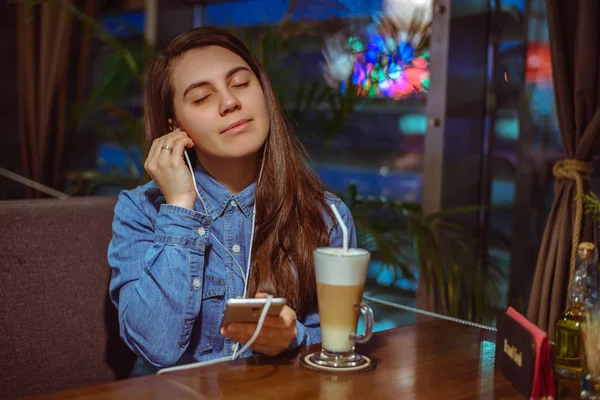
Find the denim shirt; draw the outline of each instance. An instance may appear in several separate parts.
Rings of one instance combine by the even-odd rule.
[[[121,338],[139,356],[131,376],[139,376],[155,372],[160,368],[233,355],[235,342],[220,335],[219,331],[226,298],[242,297],[244,290],[244,280],[238,265],[232,260],[234,256],[246,275],[247,260],[251,234],[255,187],[255,182],[235,196],[199,166],[194,172],[199,192],[207,208],[197,198],[194,210],[166,204],[164,197],[154,182],[120,193],[115,209],[112,238],[108,250],[108,260],[112,270],[110,285],[110,298],[118,309]],[[296,323],[297,335],[290,345],[291,348],[319,343],[321,339],[319,314],[315,312],[298,318]],[[356,236],[352,217],[344,202],[326,192],[326,204],[335,204],[349,230],[350,246],[356,247]],[[328,227],[331,246],[342,246],[342,232],[339,226],[324,213],[324,217]],[[250,356],[253,351],[249,350],[240,357]]]

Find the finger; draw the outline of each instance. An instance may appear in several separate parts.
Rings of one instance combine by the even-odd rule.
[[[151,161],[155,151],[155,149],[157,145],[158,140],[156,139],[152,142],[151,146],[148,151],[145,164],[144,163],[144,168],[147,169],[148,167],[149,162]]]
[[[185,148],[189,147],[193,147],[194,145],[192,141],[189,137],[182,137],[184,138],[179,138],[174,142],[173,147],[172,154],[182,159],[183,161],[183,154],[185,150]]]
[[[273,346],[277,345],[287,347],[296,335],[296,328],[294,325],[293,329],[287,328],[283,329],[279,328],[272,328],[263,326],[260,333],[254,342]],[[255,332],[256,327],[249,323],[233,323],[229,325],[234,325],[231,330],[224,330],[224,335],[234,340],[242,343],[246,343],[251,339]]]
[[[266,316],[266,317],[263,324],[263,328],[277,328],[279,329],[284,328],[288,328],[290,325],[280,316]]]
[[[257,292],[255,296],[255,298],[267,298],[269,294],[261,292]]]
[[[162,137],[162,140],[158,149],[159,152],[157,156],[161,163],[167,163],[171,159],[171,155],[175,154],[176,156],[183,157],[183,148],[179,154],[175,153],[175,145],[178,140],[187,139],[191,140],[186,132],[180,131],[174,131]]]
[[[286,306],[288,309],[284,308],[279,316],[272,316],[266,315],[263,324],[263,328],[272,328],[281,329],[295,327],[296,323],[296,315],[294,310]],[[256,329],[257,323],[230,323],[226,329],[233,328],[234,333],[236,331],[238,324],[241,326],[248,326],[243,328],[244,332],[254,331]]]
[[[257,352],[266,355],[274,356],[279,354],[284,351],[287,350],[288,346],[277,345],[273,345],[268,343],[258,343],[257,339],[249,348],[255,352]],[[248,341],[238,340],[234,340],[239,343],[244,347],[247,342]]]
[[[287,347],[276,347],[265,345],[260,344],[256,344],[252,346],[251,345],[251,349],[256,352],[260,353],[267,356],[276,356],[287,350]]]
[[[223,334],[227,336],[234,335],[242,335],[249,338],[253,335],[256,330],[257,324],[255,323],[248,323],[236,322],[228,325],[224,330]],[[267,327],[263,325],[259,336],[270,337],[276,337],[281,334],[281,329]]]
[[[161,146],[168,146],[173,147],[174,142],[179,139],[182,138],[189,138],[188,134],[186,132],[182,131],[174,131],[165,135],[160,138],[161,142]]]
[[[155,160],[160,154],[160,148],[163,144],[165,135],[157,138],[153,141],[148,158],[151,160]]]
[[[273,337],[268,337],[261,334],[256,338],[251,347],[255,345],[260,345],[273,347],[286,348],[288,347],[293,338],[289,339],[281,335],[277,335]],[[253,336],[245,333],[241,333],[239,334],[232,334],[228,336],[231,340],[244,344],[248,343]]]
[[[157,161],[161,158],[162,154],[162,153],[166,150],[162,149],[162,146],[166,145],[165,140],[166,135],[165,135],[158,138],[153,141],[152,150],[151,154],[149,156],[149,160],[156,161]]]
[[[163,145],[172,146],[170,142],[179,137],[190,137],[184,131],[180,131],[178,127],[176,130],[160,137],[155,139],[152,143],[150,150],[149,149],[145,167],[147,168],[148,163],[154,161],[158,161],[161,157],[162,153],[169,151],[162,149]],[[170,140],[167,143],[166,140]]]
[[[184,131],[179,128],[178,128],[171,132],[161,137],[164,138],[173,139],[181,137],[189,137],[189,135]]]
[[[280,318],[284,320],[286,326],[295,326],[297,320],[297,316],[296,312],[292,308],[288,306],[284,306],[279,316]]]
[[[173,153],[173,139],[165,138],[158,149],[158,153],[157,158],[160,164],[164,166],[168,163],[170,158]]]
[[[287,305],[283,307],[283,308],[279,315],[280,316],[267,316],[263,325],[276,328],[287,328],[295,326],[297,318],[295,311]]]

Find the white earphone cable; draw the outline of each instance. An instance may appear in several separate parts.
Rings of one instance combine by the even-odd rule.
[[[246,276],[248,276],[244,273],[243,269],[239,263],[231,253],[219,240],[211,231],[211,235],[217,242],[231,257],[235,263],[239,268],[242,275],[242,278],[245,283],[246,281]],[[243,297],[247,297],[245,295],[245,288]]]
[[[183,365],[160,369],[157,373],[158,375],[166,373],[196,368],[219,363],[224,362],[232,361],[238,358],[239,354],[243,354],[254,342],[258,336],[262,328],[273,298],[270,294],[266,299],[266,303],[262,310],[257,326],[253,335],[244,347],[240,351],[237,357],[236,356],[235,351],[232,357],[223,357],[207,361],[199,362]]]
[[[273,298],[273,296],[267,295],[266,302],[261,313],[258,323],[253,335],[250,339],[246,344],[239,352],[236,357],[236,353],[235,351],[231,359],[235,360],[236,359],[247,350],[250,348],[259,335],[265,320]]]
[[[246,298],[247,294],[247,290],[248,278],[250,273],[252,254],[252,247],[254,236],[256,216],[256,201],[255,201],[252,218],[251,233],[247,265],[247,273],[243,273],[245,272],[239,263],[231,253],[219,240],[211,231],[211,235],[217,242],[231,257],[240,269],[244,283],[244,288],[243,297]],[[195,191],[203,206],[205,213],[208,213],[208,209],[198,189],[198,186],[195,177],[188,154],[184,152],[188,168],[190,171]],[[257,183],[259,183],[262,175],[262,163]]]
[[[159,374],[210,365],[222,362],[235,360],[249,348],[250,348],[260,333],[270,307],[272,300],[272,296],[268,295],[254,333],[251,338],[242,349],[238,352],[239,343],[236,343],[231,357],[223,357],[212,360],[161,369],[156,373]],[[252,247],[254,236],[256,217],[256,201],[255,201],[252,218],[251,235],[248,255],[247,270],[246,274],[239,263],[231,253],[219,240],[211,231],[211,235],[217,242],[231,257],[240,270],[244,284],[243,298],[247,297],[247,292],[248,278],[250,273],[252,252]],[[184,155],[187,162],[187,165],[192,177],[193,185],[197,195],[203,206],[205,213],[208,213],[208,209],[198,189],[198,187],[187,151],[184,151]],[[260,182],[264,161],[263,157],[257,183]]]

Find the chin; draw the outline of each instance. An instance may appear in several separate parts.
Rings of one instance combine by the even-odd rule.
[[[248,158],[256,155],[260,151],[262,146],[230,146],[213,153],[212,156],[216,158],[227,159],[227,160],[240,159]]]
[[[262,148],[266,141],[266,137],[262,140],[258,140],[254,137],[245,137],[247,138],[241,137],[236,138],[240,140],[229,141],[222,145],[220,155],[223,158],[233,159],[238,158],[245,158],[253,156],[257,154]]]

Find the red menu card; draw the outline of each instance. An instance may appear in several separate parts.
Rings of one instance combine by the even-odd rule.
[[[555,398],[555,390],[550,346],[547,334],[510,306],[499,319],[496,346],[496,365],[510,382],[526,397],[533,400],[547,400]]]

